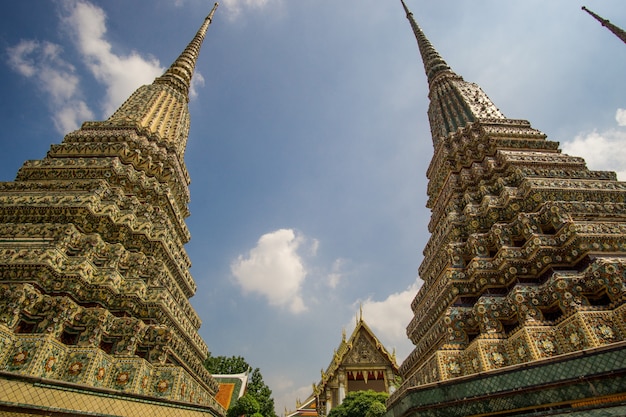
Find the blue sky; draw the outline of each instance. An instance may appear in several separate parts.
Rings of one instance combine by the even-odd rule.
[[[294,408],[296,399],[305,399],[340,341],[342,329],[353,331],[355,317],[362,302],[365,320],[389,349],[396,348],[399,362],[411,351],[403,329],[410,319],[410,302],[420,284],[417,273],[427,236],[426,169],[433,153],[427,118],[427,85],[417,47],[399,0],[226,0],[219,7],[199,58],[190,108],[192,121],[186,159],[192,180],[189,254],[199,291],[191,300],[204,322],[200,332],[214,355],[241,355],[260,370],[275,395],[277,412]],[[626,29],[626,11],[622,0],[552,1],[447,0],[436,2],[405,0],[421,27],[451,67],[468,81],[477,82],[507,117],[525,119],[560,143],[567,153],[585,157],[590,168],[615,170],[626,180],[626,45],[579,8],[584,5]],[[105,119],[139,85],[149,83],[176,58],[195,33],[213,2],[196,0],[22,0],[6,4],[0,17],[0,123],[0,180],[11,181],[24,160],[43,158],[49,147],[84,121]]]

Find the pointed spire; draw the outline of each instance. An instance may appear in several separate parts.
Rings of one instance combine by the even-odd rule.
[[[625,31],[613,24],[608,20],[601,17],[584,6],[582,6],[582,10],[586,11],[589,14],[602,24],[601,25],[606,27],[614,34],[619,38],[626,44],[626,31]]]
[[[154,83],[163,83],[168,84],[179,90],[188,98],[188,94],[191,83],[191,79],[193,75],[199,52],[208,28],[212,21],[215,12],[218,6],[217,1],[192,40],[181,54],[161,77],[156,79]]]
[[[176,153],[180,158],[184,154],[189,132],[189,114],[188,105],[191,80],[203,41],[218,5],[216,2],[194,37],[181,54],[165,72],[162,76],[156,78],[152,84],[143,86],[136,90],[107,121],[108,126],[132,127],[137,128],[151,140],[159,143]]]
[[[430,104],[428,112],[432,136],[434,145],[439,143],[440,139],[472,123],[482,119],[504,119],[504,116],[478,85],[464,81],[462,77],[453,72],[445,61],[435,49],[416,22],[404,1],[401,2],[416,38],[428,80]]]
[[[448,65],[435,49],[416,22],[408,8],[403,0],[401,0],[406,16],[410,23],[416,38],[418,45],[421,54],[429,84],[432,82],[435,76],[442,72],[453,73]]]

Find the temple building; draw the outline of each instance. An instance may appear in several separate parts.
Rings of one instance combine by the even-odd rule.
[[[0,412],[15,415],[69,416],[73,415],[160,416],[223,416],[226,410],[215,399],[218,385],[203,365],[209,351],[198,333],[201,322],[189,301],[197,288],[189,271],[190,261],[183,246],[191,238],[184,220],[189,214],[189,177],[183,160],[189,131],[189,88],[200,48],[217,7],[216,3],[191,42],[161,77],[135,91],[107,121],[85,122],[79,130],[67,134],[60,145],[52,145],[44,159],[25,162],[14,181],[0,183]]]
[[[346,340],[346,332],[342,332],[342,339],[338,347],[333,353],[333,357],[326,370],[321,370],[321,379],[318,383],[313,385],[313,393],[303,402],[297,400],[296,411],[284,413],[286,417],[300,417],[325,416],[335,407],[341,404],[346,395],[351,392],[369,390],[390,393],[395,390],[399,375],[395,356],[395,352],[389,353],[363,319],[362,311],[357,318],[355,328],[350,337]]]
[[[297,400],[296,403],[296,411],[288,411],[285,406],[284,417],[318,417],[317,400],[316,396],[312,393],[305,401]]]
[[[402,0],[422,58],[428,82],[430,104],[428,112],[435,154],[426,173],[429,180],[427,207],[431,208],[430,235],[419,272],[424,283],[412,302],[413,317],[406,330],[415,347],[399,368],[405,382],[388,400],[387,417],[430,416],[626,416],[626,194],[626,183],[617,181],[615,173],[589,170],[582,158],[561,153],[558,142],[551,141],[527,121],[507,118],[477,85],[456,74],[433,47]]]
[[[227,411],[240,398],[245,394],[249,378],[249,371],[237,374],[213,374],[212,377],[217,381],[219,388],[216,397],[217,402]]]

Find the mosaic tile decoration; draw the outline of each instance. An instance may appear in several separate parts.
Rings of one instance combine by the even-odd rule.
[[[155,416],[180,413],[183,407],[172,413],[171,401],[186,403],[193,416],[199,407],[214,417],[224,416],[225,410],[214,400],[219,386],[204,366],[209,349],[198,333],[201,321],[189,300],[197,288],[189,270],[191,263],[184,246],[191,237],[184,220],[189,214],[189,176],[183,159],[189,131],[188,93],[191,76],[203,41],[217,6],[217,2],[187,47],[162,76],[136,90],[108,120],[84,122],[80,128],[64,136],[62,142],[51,146],[44,159],[25,161],[14,181],[0,183],[0,370],[6,380],[0,378],[0,400],[15,398],[15,407],[54,407],[71,412],[73,406],[84,412],[95,409],[114,414],[126,407],[139,410],[127,396],[152,397],[156,402],[139,414]],[[19,385],[17,377],[41,379],[49,385]],[[33,395],[31,400],[19,396],[17,384]],[[111,398],[96,394],[104,390],[115,394]],[[155,410],[158,402],[168,411]],[[88,395],[96,396],[89,407]],[[83,387],[71,392],[69,386]],[[40,392],[51,394],[49,401]]]
[[[26,417],[28,414],[65,417],[78,413],[83,416],[114,417],[173,417],[206,417],[209,410],[204,407],[196,407],[174,402],[160,402],[152,400],[147,397],[137,397],[117,395],[111,392],[91,392],[78,386],[72,387],[62,387],[54,385],[8,377],[10,378],[0,378],[0,416]],[[216,413],[216,409],[209,413]]]
[[[571,355],[556,361],[546,361],[532,365],[511,367],[492,372],[486,372],[474,377],[468,377],[411,389],[402,399],[389,405],[386,417],[401,417],[409,415],[416,417],[456,417],[478,415],[526,409],[535,408],[539,410],[559,407],[567,403],[569,408],[580,402],[580,406],[591,407],[595,402],[602,404],[602,398],[614,396],[609,402],[624,403],[626,399],[626,351],[622,345],[616,348],[588,351],[580,355]]]
[[[423,283],[411,303],[412,316],[406,332],[414,347],[399,368],[404,381],[387,402],[392,409],[413,404],[416,415],[431,415],[417,404],[431,404],[429,410],[443,407],[453,415],[507,413],[507,407],[541,407],[575,399],[589,388],[583,383],[578,384],[574,374],[561,389],[544,386],[553,377],[541,374],[541,369],[565,376],[562,369],[549,366],[602,347],[623,349],[626,341],[626,182],[618,181],[615,172],[589,170],[583,158],[562,153],[559,144],[524,120],[506,118],[477,84],[466,81],[449,67],[419,26],[406,4],[402,2],[417,43],[428,81],[429,117],[434,154],[428,169],[427,206],[431,211],[428,227],[430,235],[418,273]],[[466,404],[443,406],[438,402],[457,397],[450,386],[465,396],[495,395]],[[580,377],[588,383],[586,365],[594,360],[580,362]],[[506,395],[494,394],[508,385],[520,391]],[[608,380],[597,383],[610,390]],[[508,374],[517,376],[514,381],[505,380]],[[534,383],[547,389],[536,392]],[[424,398],[427,393],[443,398]]]

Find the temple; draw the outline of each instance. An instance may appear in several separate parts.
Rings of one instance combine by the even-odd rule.
[[[321,379],[318,383],[313,385],[313,393],[304,401],[297,401],[296,405],[297,409],[292,412],[285,412],[285,417],[300,417],[325,416],[335,407],[341,404],[346,395],[352,392],[370,390],[389,393],[393,392],[398,384],[399,374],[394,352],[390,353],[382,344],[363,319],[362,311],[357,318],[355,328],[350,337],[346,339],[346,332],[342,332],[342,339],[338,347],[334,352],[332,360],[326,369],[321,371]]]
[[[430,235],[419,272],[424,283],[412,302],[413,317],[406,331],[415,348],[399,368],[405,382],[389,399],[387,416],[565,416],[626,415],[626,193],[626,183],[617,181],[615,173],[587,169],[584,159],[561,153],[558,143],[550,140],[526,121],[506,118],[478,85],[466,81],[452,70],[422,32],[403,0],[402,3],[423,59],[429,90],[430,105],[428,112],[435,152],[427,172],[429,182],[427,207],[431,208]]]
[[[198,334],[201,322],[189,301],[197,288],[189,271],[190,261],[183,246],[191,238],[184,221],[189,214],[189,177],[183,159],[189,132],[189,87],[201,46],[216,9],[216,3],[191,42],[160,78],[134,92],[107,121],[85,122],[79,130],[67,134],[60,145],[52,145],[45,158],[24,163],[15,181],[0,183],[0,393],[0,412],[56,416],[80,415],[165,416],[223,416],[226,409],[215,400],[218,385],[203,365],[209,350]]]
[[[217,402],[226,410],[236,403],[238,399],[242,397],[245,393],[249,378],[249,371],[237,374],[213,374],[212,377],[217,381],[219,388],[216,397]]]

